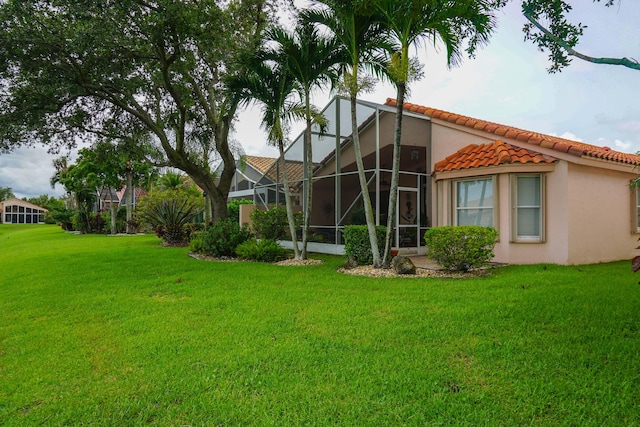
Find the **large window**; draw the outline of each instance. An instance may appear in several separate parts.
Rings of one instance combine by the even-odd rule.
[[[494,227],[494,205],[495,201],[494,182],[493,178],[458,181],[456,183],[456,204],[455,209],[456,221],[456,225],[473,225],[489,227]]]
[[[514,240],[519,241],[530,241],[539,242],[543,240],[543,192],[542,177],[539,173],[529,175],[515,175],[512,182],[513,222]]]

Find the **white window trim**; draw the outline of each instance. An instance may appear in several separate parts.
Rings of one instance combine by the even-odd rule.
[[[490,180],[491,182],[493,197],[493,203],[490,209],[492,209],[492,223],[491,227],[497,229],[499,208],[497,204],[499,199],[498,194],[498,181],[495,175],[491,175],[487,176],[478,176],[461,179],[452,180],[452,219],[451,224],[458,226],[458,213],[459,209],[457,205],[457,201],[458,183],[468,181]],[[471,208],[475,210],[479,208]]]
[[[546,193],[545,174],[541,173],[515,173],[510,175],[510,203],[512,208],[511,211],[511,241],[519,243],[545,243],[546,214],[545,197]],[[540,216],[539,214],[540,220],[539,226],[540,232],[540,236],[527,236],[519,237],[517,234],[517,215],[518,211],[517,200],[517,179],[520,177],[539,177],[540,181]]]

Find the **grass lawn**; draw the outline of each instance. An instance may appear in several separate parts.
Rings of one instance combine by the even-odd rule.
[[[334,271],[344,260],[327,255],[319,266],[285,267],[265,264],[198,261],[187,256],[187,248],[163,248],[155,236],[112,237],[68,234],[53,226],[0,225],[0,425],[167,425],[275,425],[417,425],[639,425],[640,416],[640,276],[631,274],[629,262],[567,267],[548,265],[502,267],[488,277],[465,279],[376,279],[343,275]]]

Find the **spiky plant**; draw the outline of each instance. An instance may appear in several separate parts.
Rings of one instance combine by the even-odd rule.
[[[154,229],[161,229],[162,233],[159,236],[168,244],[174,245],[185,243],[186,238],[185,225],[192,221],[195,216],[202,212],[204,206],[204,202],[202,197],[190,192],[185,189],[177,190],[151,191],[147,196],[143,197],[138,206],[137,213],[142,220],[149,226]]]
[[[174,198],[161,201],[149,207],[145,212],[148,221],[162,226],[163,230],[162,237],[165,243],[172,245],[184,244],[186,239],[185,226],[189,222],[202,210],[190,202],[188,198]]]

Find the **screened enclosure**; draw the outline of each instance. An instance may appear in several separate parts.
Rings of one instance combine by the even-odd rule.
[[[304,161],[304,132],[293,141],[285,153],[287,178],[294,205],[300,209],[308,209],[304,205],[306,191],[312,190],[311,222],[312,242],[342,245],[344,225],[365,223],[363,204],[353,147],[350,102],[346,98],[336,97],[322,111],[329,123],[322,133],[316,125],[312,131],[312,148],[313,176],[307,176]],[[423,248],[422,236],[430,224],[430,195],[431,187],[429,166],[430,122],[427,116],[404,112],[396,228],[394,248]],[[358,100],[356,113],[362,154],[369,193],[375,213],[377,224],[387,226],[387,221],[395,126],[395,107],[387,106]],[[284,204],[282,162],[275,162],[255,185],[254,202],[260,207],[266,208],[273,204]]]

